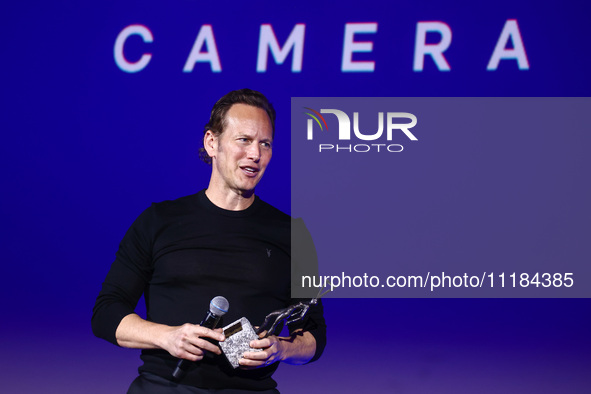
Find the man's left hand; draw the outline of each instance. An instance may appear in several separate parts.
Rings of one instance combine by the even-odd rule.
[[[277,336],[270,336],[266,338],[257,340],[250,341],[250,347],[256,349],[264,349],[259,352],[245,352],[243,356],[239,361],[239,363],[242,369],[253,369],[263,367],[265,367],[283,359],[284,343]]]

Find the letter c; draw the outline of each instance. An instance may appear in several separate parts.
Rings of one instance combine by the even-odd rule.
[[[116,39],[114,47],[114,61],[121,70],[130,73],[135,73],[140,71],[145,68],[150,61],[152,56],[150,53],[144,53],[138,61],[133,63],[128,61],[124,56],[123,47],[128,37],[135,34],[140,35],[144,42],[149,43],[153,43],[153,36],[150,30],[146,26],[140,25],[129,25],[119,33]]]

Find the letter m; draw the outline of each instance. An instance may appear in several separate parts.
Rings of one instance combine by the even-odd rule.
[[[302,66],[305,29],[305,24],[296,24],[290,34],[282,49],[280,47],[271,24],[261,24],[260,33],[257,62],[257,72],[267,72],[268,54],[270,50],[277,64],[283,64],[289,54],[293,49],[292,66],[291,72],[301,72]]]

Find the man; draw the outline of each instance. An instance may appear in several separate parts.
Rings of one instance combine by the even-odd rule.
[[[230,304],[230,310],[224,317],[224,325],[245,316],[254,324],[260,324],[268,312],[288,306],[294,302],[290,297],[290,218],[256,197],[254,191],[272,157],[275,116],[274,108],[261,93],[247,89],[229,92],[214,105],[203,139],[202,158],[213,166],[208,188],[195,195],[155,204],[142,213],[125,235],[95,305],[92,322],[94,334],[120,346],[141,349],[144,365],[139,368],[140,376],[132,383],[129,392],[159,392],[207,393],[209,389],[222,393],[239,393],[249,390],[265,393],[277,393],[275,381],[270,377],[281,361],[293,364],[303,364],[320,358],[325,342],[325,328],[321,306],[313,306],[306,321],[290,325],[290,337],[271,336],[251,342],[251,347],[262,351],[245,353],[240,361],[240,369],[231,369],[215,342],[225,340],[221,330],[212,330],[196,324],[212,298],[218,295],[226,296]],[[178,383],[171,376],[179,358],[194,361],[184,377]],[[147,307],[147,320],[132,312],[143,292]]]

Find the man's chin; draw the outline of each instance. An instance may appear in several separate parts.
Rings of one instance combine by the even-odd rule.
[[[255,188],[258,184],[260,180],[260,176],[256,178],[250,179],[242,184],[242,188],[241,190],[245,193],[250,193],[250,194],[254,193]]]
[[[245,196],[252,196],[250,195],[254,194],[255,188],[258,183],[258,181],[256,182],[247,182],[241,185],[240,190],[242,195]]]

